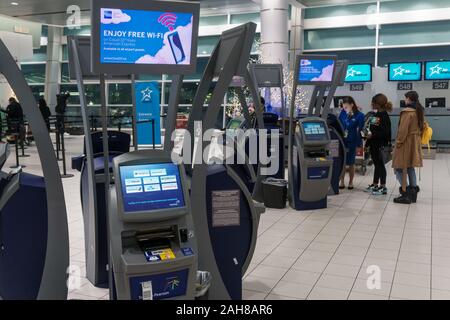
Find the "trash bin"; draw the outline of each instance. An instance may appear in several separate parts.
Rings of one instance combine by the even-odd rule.
[[[271,178],[267,178],[262,182],[263,188],[264,203],[267,208],[271,208],[282,209],[286,207],[287,195],[287,181],[282,179]]]

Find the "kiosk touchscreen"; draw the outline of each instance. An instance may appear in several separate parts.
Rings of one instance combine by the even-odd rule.
[[[157,152],[152,150],[129,153],[115,158],[113,162],[114,175],[116,183],[111,192],[110,226],[111,238],[111,255],[117,298],[137,300],[154,299],[192,299],[195,293],[195,278],[197,267],[197,260],[190,206],[184,168],[180,165],[172,163],[170,157],[163,156]]]

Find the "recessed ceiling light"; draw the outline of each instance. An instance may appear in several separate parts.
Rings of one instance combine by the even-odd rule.
[[[20,4],[16,2],[11,2],[11,5],[16,6],[18,6]]]

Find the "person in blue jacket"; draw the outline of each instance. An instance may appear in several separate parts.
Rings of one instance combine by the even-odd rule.
[[[345,97],[343,100],[343,108],[339,116],[339,119],[342,124],[344,131],[344,141],[346,149],[346,164],[348,168],[350,178],[348,187],[349,191],[354,189],[353,182],[355,174],[355,169],[356,149],[362,146],[362,139],[361,132],[364,126],[364,114],[359,109],[355,101],[352,97]],[[345,170],[340,180],[340,189],[345,189]]]

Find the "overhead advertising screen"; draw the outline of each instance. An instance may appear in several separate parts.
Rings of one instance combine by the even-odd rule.
[[[425,80],[450,80],[450,61],[437,61],[433,62],[426,62],[425,65]]]
[[[300,57],[298,75],[298,80],[299,84],[311,84],[330,83],[333,81],[334,71],[335,73],[336,60],[331,57],[327,58],[313,57],[314,56],[309,57],[305,56],[306,57]]]
[[[422,62],[406,62],[404,63],[393,63],[389,64],[389,81],[418,81],[422,80]]]
[[[138,2],[134,1],[121,1],[118,5],[114,5],[117,1],[100,0],[95,2],[99,7],[93,9],[93,68],[102,70],[106,73],[115,72],[119,69],[126,69],[130,72],[137,69],[141,73],[149,72],[156,73],[177,73],[182,74],[195,68],[196,51],[198,34],[198,20],[197,3],[184,3],[165,1]]]
[[[345,82],[350,83],[372,82],[372,65],[370,64],[349,64],[347,70],[346,75]]]
[[[178,166],[171,163],[162,163],[160,164],[152,164],[129,166],[120,166],[120,172],[124,210],[125,213],[136,212],[141,212],[184,207],[185,204]]]

